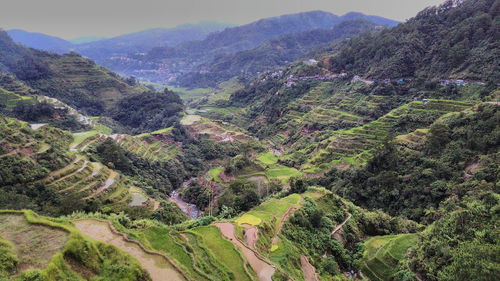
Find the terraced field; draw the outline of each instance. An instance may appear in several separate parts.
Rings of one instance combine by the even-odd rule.
[[[301,168],[311,173],[318,172],[327,167],[349,165],[357,165],[365,163],[371,156],[374,150],[392,135],[397,135],[411,132],[413,130],[427,126],[441,116],[447,113],[452,112],[462,111],[473,106],[470,103],[444,100],[431,100],[427,103],[416,101],[400,107],[394,110],[380,118],[365,125],[351,129],[335,131],[330,138],[319,143],[319,145],[311,152],[307,156],[309,160]],[[402,132],[396,131],[395,128],[403,126],[408,125],[407,130]]]
[[[285,184],[293,177],[299,177],[303,173],[294,168],[283,165],[278,163],[278,157],[271,152],[270,152],[259,155],[255,160],[262,166],[259,170],[252,170],[241,173],[238,177],[244,179],[252,181],[267,181],[272,179],[276,179]]]
[[[107,204],[109,208],[115,205],[127,205],[131,198],[129,187],[125,185],[125,180],[115,171],[110,169],[98,162],[91,161],[81,153],[87,147],[101,137],[97,131],[86,132],[74,136],[64,131],[53,128],[49,126],[44,126],[36,130],[32,130],[27,123],[4,117],[0,122],[1,145],[0,154],[0,165],[5,168],[5,176],[12,174],[8,169],[17,169],[15,173],[22,174],[27,183],[41,183],[53,189],[62,195],[81,200],[98,200]],[[40,168],[41,164],[46,165],[47,160],[56,156],[58,162],[52,164],[46,168]],[[12,163],[24,163],[21,167],[12,166]],[[9,184],[8,178],[4,178],[5,184]]]
[[[31,98],[33,97],[20,95],[15,92],[9,91],[4,89],[0,87],[0,105],[4,105],[7,109],[10,109],[14,108],[19,101],[28,100],[33,99]]]
[[[238,128],[230,124],[220,121],[213,121],[209,119],[202,117],[198,115],[186,115],[181,121],[182,124],[187,127],[188,131],[194,136],[207,135],[210,137],[209,138],[217,142],[241,142],[245,143],[249,142],[253,139]]]
[[[71,225],[67,220],[42,217],[30,211],[0,211],[0,250],[9,252],[7,256],[4,251],[0,253],[1,260],[0,275],[2,280],[17,280],[17,276],[24,280],[89,280],[94,278],[102,280],[150,280],[148,275],[134,258],[108,245],[86,238]],[[119,267],[119,272],[115,269]]]
[[[128,151],[145,159],[152,161],[156,161],[163,162],[171,160],[177,156],[180,152],[179,144],[169,137],[169,132],[171,127],[148,134],[144,134],[136,136],[124,135],[112,135],[118,144]]]
[[[363,262],[361,267],[361,271],[372,280],[379,281],[387,281],[392,280],[392,275],[396,273],[399,261],[405,257],[408,249],[415,244],[417,238],[417,234],[402,234],[400,235],[378,236],[368,239],[364,244],[366,248],[363,254]]]
[[[31,225],[26,219],[23,214],[14,214],[0,213],[0,238],[2,237],[11,243],[14,247],[18,262],[17,267],[17,271],[23,271],[31,269],[43,269],[49,264],[52,257],[58,252],[62,250],[65,243],[68,238],[68,233],[60,229],[52,228],[42,225]]]
[[[4,92],[13,93],[23,96],[28,95],[34,92],[35,91],[23,82],[14,78],[13,76],[9,75],[0,75],[0,88],[4,90],[0,92]]]

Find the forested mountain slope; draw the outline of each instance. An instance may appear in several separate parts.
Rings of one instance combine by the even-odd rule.
[[[84,58],[75,53],[60,55],[28,48],[13,42],[5,32],[0,32],[0,68],[3,72],[0,87],[18,94],[26,94],[26,91],[18,92],[20,87],[12,87],[16,83],[21,83],[30,89],[28,95],[40,95],[55,98],[90,116],[109,116],[120,125],[122,130],[129,129],[143,121],[142,127],[133,127],[137,131],[155,130],[172,125],[174,121],[178,119],[178,115],[183,109],[182,102],[176,94],[167,90],[157,93],[138,83],[133,79],[124,79],[105,68],[97,65],[92,61]],[[133,109],[134,114],[123,115],[123,111]],[[8,74],[11,77],[3,77]],[[14,83],[16,79],[21,81]]]
[[[368,34],[354,38],[337,54],[328,61],[327,67],[337,73],[344,71],[363,76],[380,79],[389,78],[404,78],[414,77],[447,79],[449,78],[481,80],[494,82],[500,80],[498,63],[500,56],[498,45],[499,31],[497,27],[500,21],[500,1],[494,0],[455,1],[450,0],[439,6],[428,8],[421,12],[417,16],[398,26],[384,31],[379,34]]]
[[[175,46],[185,41],[202,40],[210,33],[220,31],[233,25],[207,21],[194,24],[187,24],[181,25],[171,28],[154,28],[109,38],[102,38],[88,42],[77,43],[73,40],[68,41],[61,38],[40,33],[14,29],[6,31],[13,40],[26,46],[32,48],[62,54],[75,51],[96,61],[101,65],[104,60],[115,56],[124,55],[137,52],[145,52],[155,47]],[[87,37],[77,38],[77,41],[92,39],[100,37]]]
[[[128,34],[88,43],[81,44],[74,46],[74,50],[79,53],[94,60],[100,64],[107,66],[105,62],[114,57],[120,57],[139,52],[147,52],[156,47],[173,47],[185,42],[205,39],[209,34],[223,30],[233,26],[230,24],[226,24],[206,21],[195,24],[187,24],[181,25],[171,28],[155,28]]]

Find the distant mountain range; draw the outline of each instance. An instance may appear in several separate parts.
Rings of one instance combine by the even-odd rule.
[[[61,38],[40,33],[26,31],[17,29],[9,30],[8,29],[7,33],[13,40],[26,46],[29,47],[41,50],[54,52],[59,53],[66,53],[74,47],[72,43]]]
[[[230,28],[208,35],[205,39],[196,41],[186,41],[174,47],[162,47],[154,48],[145,54],[137,54],[124,57],[115,57],[101,63],[106,66],[122,74],[135,76],[163,83],[176,79],[182,75],[195,76],[200,72],[206,74],[206,66],[221,56],[226,56],[256,48],[270,40],[284,36],[313,30],[330,29],[344,21],[356,19],[362,19],[371,22],[375,25],[392,26],[399,24],[395,21],[375,16],[367,16],[360,13],[350,13],[343,16],[339,16],[323,11],[313,11],[258,20],[249,24]],[[190,84],[191,79],[183,79],[182,85],[187,87],[212,85],[214,80],[210,79],[205,83],[194,85]],[[296,57],[285,54],[283,61],[288,61],[296,59]],[[320,40],[314,44],[324,44],[327,40],[316,38]],[[236,69],[238,73],[245,69]]]
[[[195,24],[186,24],[177,26],[173,28],[154,28],[110,38],[94,36],[81,37],[69,40],[65,40],[61,38],[40,33],[30,32],[16,29],[7,31],[8,35],[15,41],[32,48],[59,53],[65,53],[71,51],[76,51],[97,61],[101,57],[107,57],[117,53],[127,53],[139,51],[147,51],[154,47],[163,46],[174,46],[186,41],[204,39],[209,33],[222,30],[233,25],[206,21]]]
[[[98,63],[126,76],[134,76],[142,79],[156,82],[165,83],[184,74],[190,75],[208,70],[206,65],[221,57],[257,48],[262,44],[269,44],[268,40],[284,36],[313,30],[330,29],[343,21],[362,19],[370,22],[374,25],[393,26],[399,22],[376,16],[370,16],[354,12],[339,16],[322,11],[307,12],[263,19],[245,25],[237,26],[212,22],[203,22],[196,24],[181,25],[174,28],[156,28],[111,38],[93,41],[85,43],[89,38],[74,40],[77,44],[59,38],[38,33],[33,33],[20,30],[9,30],[8,34],[17,42],[33,48],[60,53],[74,51],[94,60]],[[296,55],[287,55],[287,51],[281,53],[281,61],[286,62],[297,58],[297,52],[290,52]],[[317,44],[323,44],[332,40],[317,37],[318,41],[308,42],[309,48]],[[236,71],[246,71],[244,67]],[[292,36],[287,40],[293,40]]]
[[[84,36],[82,37],[75,38],[68,40],[68,41],[74,44],[79,44],[88,43],[101,40],[107,39],[109,37],[93,36]]]

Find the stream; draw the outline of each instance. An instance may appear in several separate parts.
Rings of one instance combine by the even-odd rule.
[[[199,218],[202,214],[202,210],[201,212],[196,205],[186,202],[181,198],[178,191],[174,190],[168,200],[176,204],[184,213],[190,217],[190,218],[195,219]]]

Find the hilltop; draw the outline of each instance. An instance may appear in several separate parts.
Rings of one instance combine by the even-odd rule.
[[[448,78],[496,81],[500,80],[498,65],[488,63],[493,60],[497,60],[500,55],[496,45],[499,34],[495,24],[499,14],[498,1],[490,0],[477,0],[475,1],[447,1],[442,5],[428,8],[420,12],[417,16],[398,26],[378,34],[368,34],[354,38],[335,56],[329,59],[325,64],[329,69],[337,73],[343,71],[377,79],[414,77],[447,79]]]

